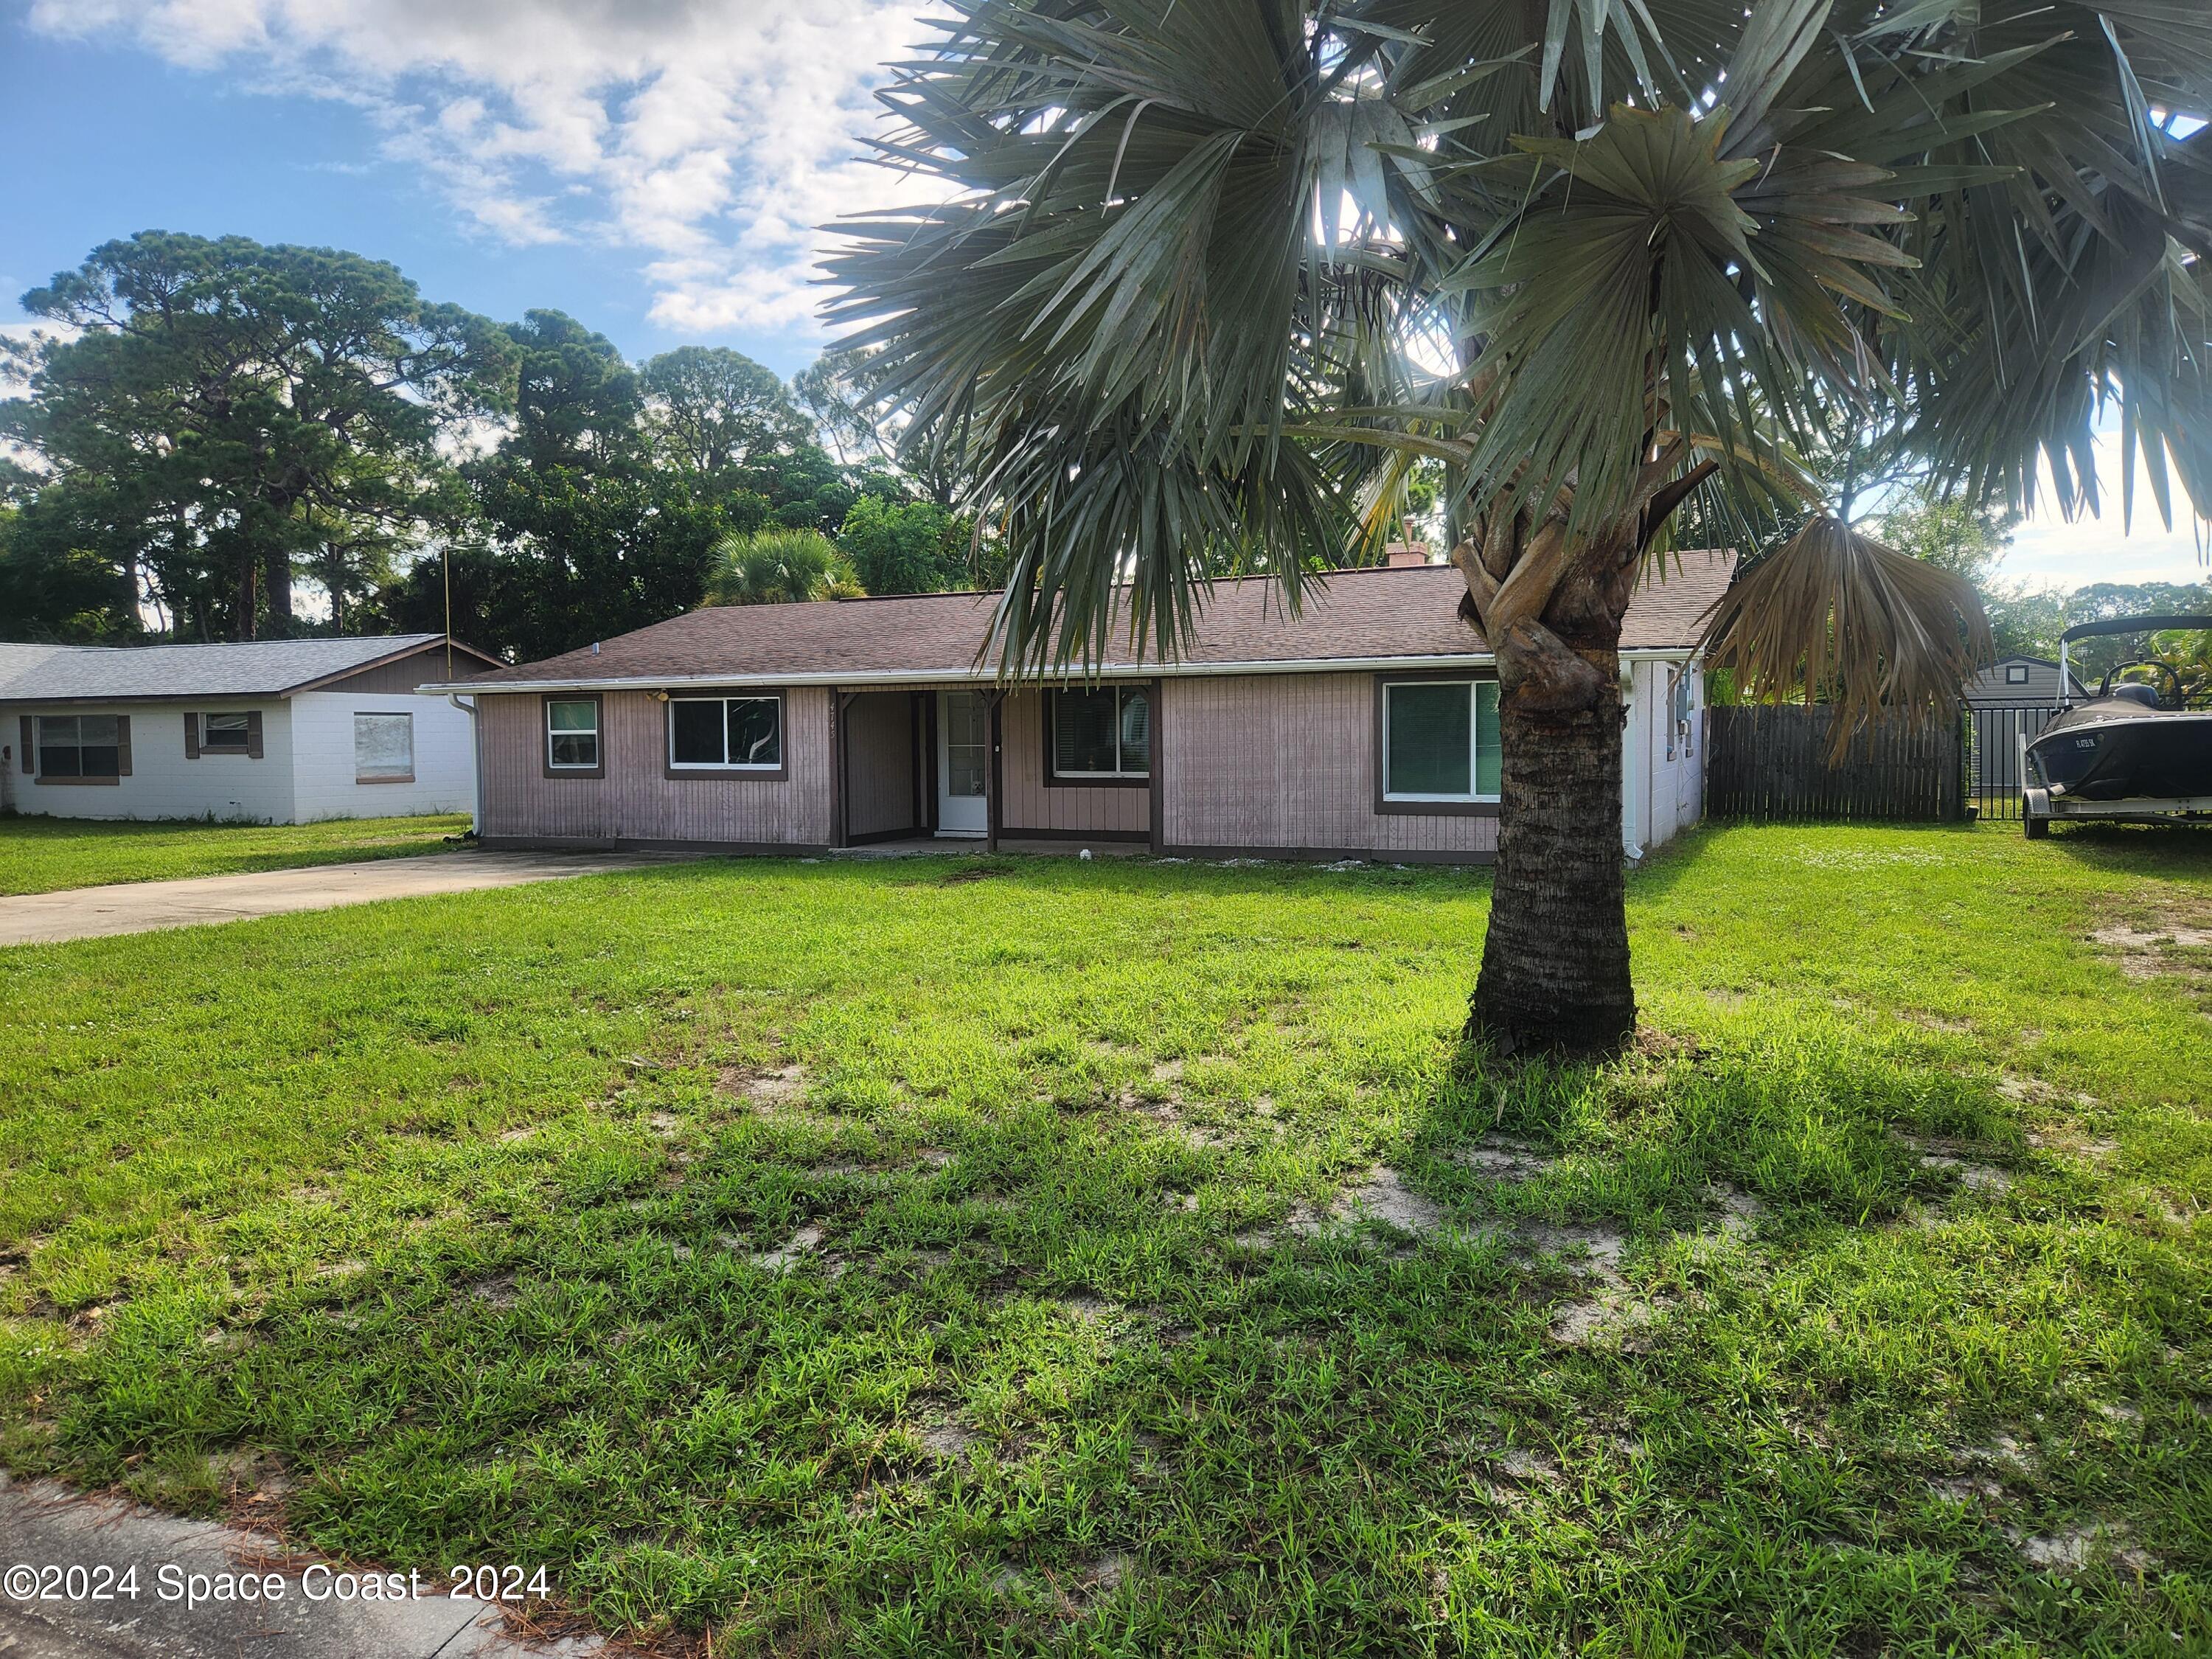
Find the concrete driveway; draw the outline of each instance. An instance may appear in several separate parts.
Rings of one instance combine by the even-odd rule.
[[[43,894],[0,897],[0,947],[180,927],[397,898],[469,891],[680,862],[683,855],[641,854],[542,854],[475,850],[274,871],[89,887]]]

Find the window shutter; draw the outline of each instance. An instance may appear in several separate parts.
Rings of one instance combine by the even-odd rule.
[[[21,744],[19,755],[21,771],[27,776],[34,770],[33,744],[34,741],[33,717],[28,714],[24,714],[20,717]]]
[[[130,715],[118,716],[118,777],[129,777],[132,772],[132,758]]]
[[[185,729],[185,754],[187,760],[197,760],[200,755],[200,715],[194,712],[185,712],[183,716]]]
[[[250,758],[263,758],[263,720],[261,710],[252,710],[247,714],[248,726],[247,754]]]

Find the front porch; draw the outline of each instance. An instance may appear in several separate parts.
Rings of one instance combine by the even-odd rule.
[[[837,690],[834,699],[835,848],[944,852],[974,847],[987,850],[1132,850],[1158,846],[1158,830],[1151,773],[1157,684],[1050,690],[980,684]],[[1082,700],[1071,709],[1055,702],[1072,696]]]

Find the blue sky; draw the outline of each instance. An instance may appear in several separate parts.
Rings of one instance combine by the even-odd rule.
[[[901,198],[901,178],[858,160],[865,136],[876,126],[882,64],[921,42],[916,0],[0,0],[0,142],[39,164],[17,170],[0,215],[0,324],[23,320],[17,297],[108,239],[149,228],[343,246],[398,264],[430,296],[504,319],[540,305],[568,310],[638,357],[689,342],[734,345],[788,375],[821,347],[811,278],[825,221]]]
[[[15,173],[0,211],[0,321],[22,319],[18,297],[109,239],[151,228],[351,248],[396,264],[429,295],[506,319],[537,306],[565,309],[606,333],[635,356],[702,337],[651,323],[636,252],[592,241],[522,246],[465,222],[442,202],[428,202],[418,168],[379,155],[380,136],[360,110],[334,100],[260,94],[128,47],[40,38],[15,20],[0,42],[9,93],[0,102],[0,143],[9,155],[44,159]],[[789,327],[720,330],[714,336],[788,374],[811,359],[815,346],[808,330]]]
[[[149,228],[343,246],[397,264],[428,296],[507,319],[534,306],[564,309],[640,357],[688,342],[733,345],[788,376],[820,349],[812,271],[835,216],[902,199],[901,179],[856,159],[876,117],[882,64],[926,39],[922,0],[0,0],[0,143],[19,161],[0,205],[0,328],[24,319],[15,299],[109,239]],[[2190,526],[2163,532],[2147,505],[2124,538],[2116,504],[2103,520],[2068,526],[2050,514],[2022,528],[2002,574],[2037,583],[2203,577]],[[2117,445],[2105,479],[2117,503]]]

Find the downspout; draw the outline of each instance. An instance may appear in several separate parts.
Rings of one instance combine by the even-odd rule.
[[[1645,836],[1639,793],[1649,794],[1649,731],[1638,717],[1641,691],[1634,664],[1631,663],[1622,689],[1623,699],[1620,709],[1621,738],[1622,820],[1620,826],[1624,855],[1632,868],[1644,857]]]
[[[446,694],[447,702],[469,717],[471,728],[472,780],[471,837],[481,841],[483,833],[483,761],[481,725],[477,708],[473,702],[464,702],[459,694],[449,692]]]

